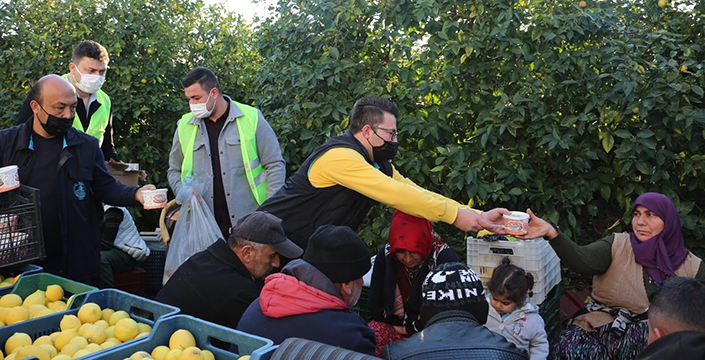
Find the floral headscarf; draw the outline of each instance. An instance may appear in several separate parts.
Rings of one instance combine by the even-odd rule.
[[[633,231],[629,233],[631,242],[634,252],[636,262],[645,267],[648,273],[658,285],[668,276],[673,277],[677,276],[675,272],[683,263],[690,252],[685,246],[682,234],[680,218],[672,201],[663,194],[650,192],[643,194],[637,198],[632,207],[632,214],[637,205],[642,205],[660,217],[664,223],[664,230],[646,241],[640,243]]]
[[[425,259],[429,256],[435,244],[436,245],[443,244],[440,239],[439,235],[434,231],[429,221],[425,219],[416,217],[397,210],[396,209],[392,216],[388,239],[389,245],[389,253],[394,254],[399,250],[405,250],[422,255]]]

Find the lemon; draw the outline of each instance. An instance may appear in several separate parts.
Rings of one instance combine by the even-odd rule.
[[[71,356],[64,354],[59,354],[55,356],[50,360],[72,360],[73,358]]]
[[[59,328],[63,331],[69,329],[73,329],[78,330],[81,326],[81,322],[77,316],[70,314],[68,315],[64,315],[61,321],[60,320]]]
[[[147,324],[139,322],[138,325],[140,333],[145,333],[143,332],[149,333],[150,331],[151,333],[152,327]]]
[[[238,360],[246,360],[250,359],[250,355],[244,355],[240,357],[239,356]]]
[[[52,345],[50,344],[41,344],[37,346],[39,346],[44,349],[48,352],[51,358],[55,357],[58,353],[57,349]]]
[[[66,310],[67,306],[65,302],[61,300],[56,301],[50,302],[47,305],[48,308],[53,310],[57,312]]]
[[[95,343],[90,343],[83,349],[89,350],[91,353],[102,350],[102,348],[99,344]]]
[[[178,360],[181,354],[182,354],[182,350],[180,349],[171,349],[166,355],[164,359],[165,360]]]
[[[54,341],[54,345],[60,352],[64,353],[63,349],[68,343],[69,345],[70,340],[77,336],[77,332],[76,329],[68,329],[60,332]],[[66,355],[73,355],[72,353]]]
[[[110,325],[106,320],[101,320],[103,319],[96,321],[94,324],[99,326],[103,328],[104,329],[106,329],[111,326]]]
[[[23,347],[16,353],[15,358],[18,359],[22,359],[34,356],[40,360],[50,360],[51,358],[49,352],[45,349],[39,346],[32,345],[28,345]]]
[[[34,340],[33,345],[37,345],[38,346],[44,344],[49,344],[53,346],[53,341],[49,335],[44,335]]]
[[[110,326],[106,329],[106,336],[108,339],[113,338],[115,338],[114,333],[114,326]]]
[[[148,352],[144,351],[137,351],[131,355],[129,359],[134,360],[153,359],[153,357]]]
[[[136,321],[130,318],[123,318],[118,321],[115,325],[114,332],[115,337],[124,342],[135,338],[139,333],[139,327]]]
[[[12,281],[13,286],[17,281],[18,281],[21,276],[21,274],[20,274],[16,276],[15,276]]]
[[[23,302],[22,306],[29,308],[31,305],[36,304],[46,305],[47,304],[47,300],[44,291],[40,290],[38,290],[26,297]]]
[[[22,305],[23,302],[21,297],[20,296],[16,294],[11,293],[9,294],[3,295],[0,299],[0,307],[9,308]]]
[[[179,358],[179,360],[203,360],[203,356],[201,350],[198,348],[194,346],[184,349],[183,351]]]
[[[117,311],[115,311],[110,317],[108,321],[110,325],[116,325],[117,322],[122,319],[129,318],[129,314],[125,311],[121,310]]]
[[[116,311],[110,308],[106,308],[102,310],[102,320],[108,322],[111,316],[111,315]]]
[[[24,346],[31,345],[32,343],[31,337],[27,333],[16,332],[6,340],[5,345],[5,354],[10,354],[17,348]]]
[[[170,350],[167,346],[163,345],[159,345],[152,350],[151,355],[154,359],[155,360],[165,360],[163,359],[167,356],[166,355]]]
[[[38,318],[44,316],[54,314],[57,312],[53,310],[47,308],[43,310],[42,310],[35,315],[34,314],[34,318]]]
[[[149,335],[149,332],[142,332],[138,333],[135,337],[135,339],[147,336]]]
[[[62,300],[64,295],[64,291],[62,287],[57,284],[53,284],[55,285],[51,285],[47,286],[45,293],[47,300],[51,302]]]
[[[173,333],[170,337],[169,342],[169,349],[178,349],[183,350],[189,347],[196,346],[195,339],[189,330],[183,329],[179,329]]]
[[[83,349],[84,348],[88,345],[88,341],[84,338],[80,336],[74,336],[69,342],[69,344],[74,344],[78,345],[79,349]]]
[[[202,350],[203,358],[205,360],[215,360],[215,356],[214,355],[211,351],[207,350]]]
[[[28,320],[30,315],[28,309],[22,306],[17,306],[13,308],[8,312],[5,324],[9,325],[14,324],[23,321]]]
[[[99,345],[103,343],[106,339],[106,334],[105,329],[98,325],[90,324],[82,336],[90,343],[94,343]]]
[[[80,307],[77,315],[83,324],[88,323],[93,323],[97,321],[102,319],[102,311],[99,305],[95,303],[91,302],[92,303],[87,303]]]
[[[115,339],[114,340],[116,341],[111,340],[107,340],[100,345],[101,348],[104,349],[114,346],[119,344],[119,340]]]
[[[7,314],[11,311],[12,307],[2,307],[4,308],[0,308],[0,321],[3,321],[1,322],[6,323],[7,319]]]
[[[580,1],[579,4],[579,5],[581,8],[585,8],[587,6],[587,2],[583,0],[584,1]]]
[[[78,345],[73,343],[69,343],[64,346],[63,347],[60,351],[61,354],[64,354],[73,357],[76,352],[80,350],[80,349]]]
[[[48,309],[45,305],[41,304],[34,304],[28,307],[28,309],[30,314],[30,318],[34,318],[40,312],[44,310],[48,310]]]
[[[80,326],[78,330],[78,335],[84,337],[85,337],[84,334],[86,330],[87,330],[89,326],[94,325],[90,323],[85,323]]]
[[[74,359],[82,357],[87,355],[91,353],[91,351],[87,349],[80,349],[73,354],[73,357]]]

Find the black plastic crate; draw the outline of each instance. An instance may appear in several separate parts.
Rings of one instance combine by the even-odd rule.
[[[45,258],[45,253],[41,222],[39,190],[22,184],[20,187],[0,194],[0,267],[6,267]]]
[[[150,249],[150,254],[146,261],[137,264],[137,266],[145,270],[145,291],[150,292],[158,292],[162,287],[163,276],[166,257],[166,251],[162,250]]]

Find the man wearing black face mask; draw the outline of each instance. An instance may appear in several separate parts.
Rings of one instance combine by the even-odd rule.
[[[498,208],[481,214],[451,199],[424,189],[398,173],[390,162],[397,152],[397,123],[398,109],[396,105],[382,97],[366,96],[356,101],[350,119],[350,128],[341,136],[333,137],[326,143],[314,150],[298,170],[275,195],[264,202],[258,209],[273,214],[281,219],[288,238],[305,249],[310,236],[318,226],[329,224],[350,226],[355,232],[366,216],[369,210],[378,203],[383,203],[409,214],[433,221],[442,221],[454,225],[464,231],[477,231],[487,229],[500,233],[504,231],[494,225],[500,222],[502,214],[509,213],[506,209]]]
[[[0,166],[18,165],[21,184],[40,189],[42,224],[46,257],[40,264],[46,271],[81,282],[97,285],[100,266],[100,223],[102,214],[96,204],[100,202],[118,206],[136,205],[144,202],[138,187],[125,186],[117,182],[107,171],[97,139],[73,128],[77,99],[74,87],[67,81],[56,75],[47,75],[39,80],[31,90],[36,95],[30,103],[34,119],[0,132]],[[154,185],[146,185],[141,189],[155,189]]]

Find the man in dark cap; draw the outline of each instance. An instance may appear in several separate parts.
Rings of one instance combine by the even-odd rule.
[[[183,313],[235,329],[244,311],[259,295],[265,277],[272,272],[273,268],[279,266],[279,255],[295,258],[301,256],[303,250],[285,237],[280,219],[266,212],[256,211],[240,218],[232,230],[227,244],[223,239],[219,239],[205,250],[193,255],[177,269],[157,295],[158,301],[179,307]]]
[[[442,359],[529,360],[526,350],[517,348],[502,336],[491,331],[483,326],[487,319],[489,307],[481,280],[473,270],[460,262],[443,263],[429,273],[422,284],[422,306],[420,312],[423,330],[409,337],[386,346],[382,351],[382,359]]]
[[[375,354],[375,335],[362,318],[350,309],[359,299],[363,285],[362,277],[371,267],[369,251],[363,241],[347,226],[324,225],[318,228],[311,236],[302,259],[297,259],[290,262],[279,273],[268,276],[259,299],[253,302],[245,312],[237,329],[252,334],[271,339],[276,344],[281,344],[286,338],[295,337],[312,340],[371,355]]]

